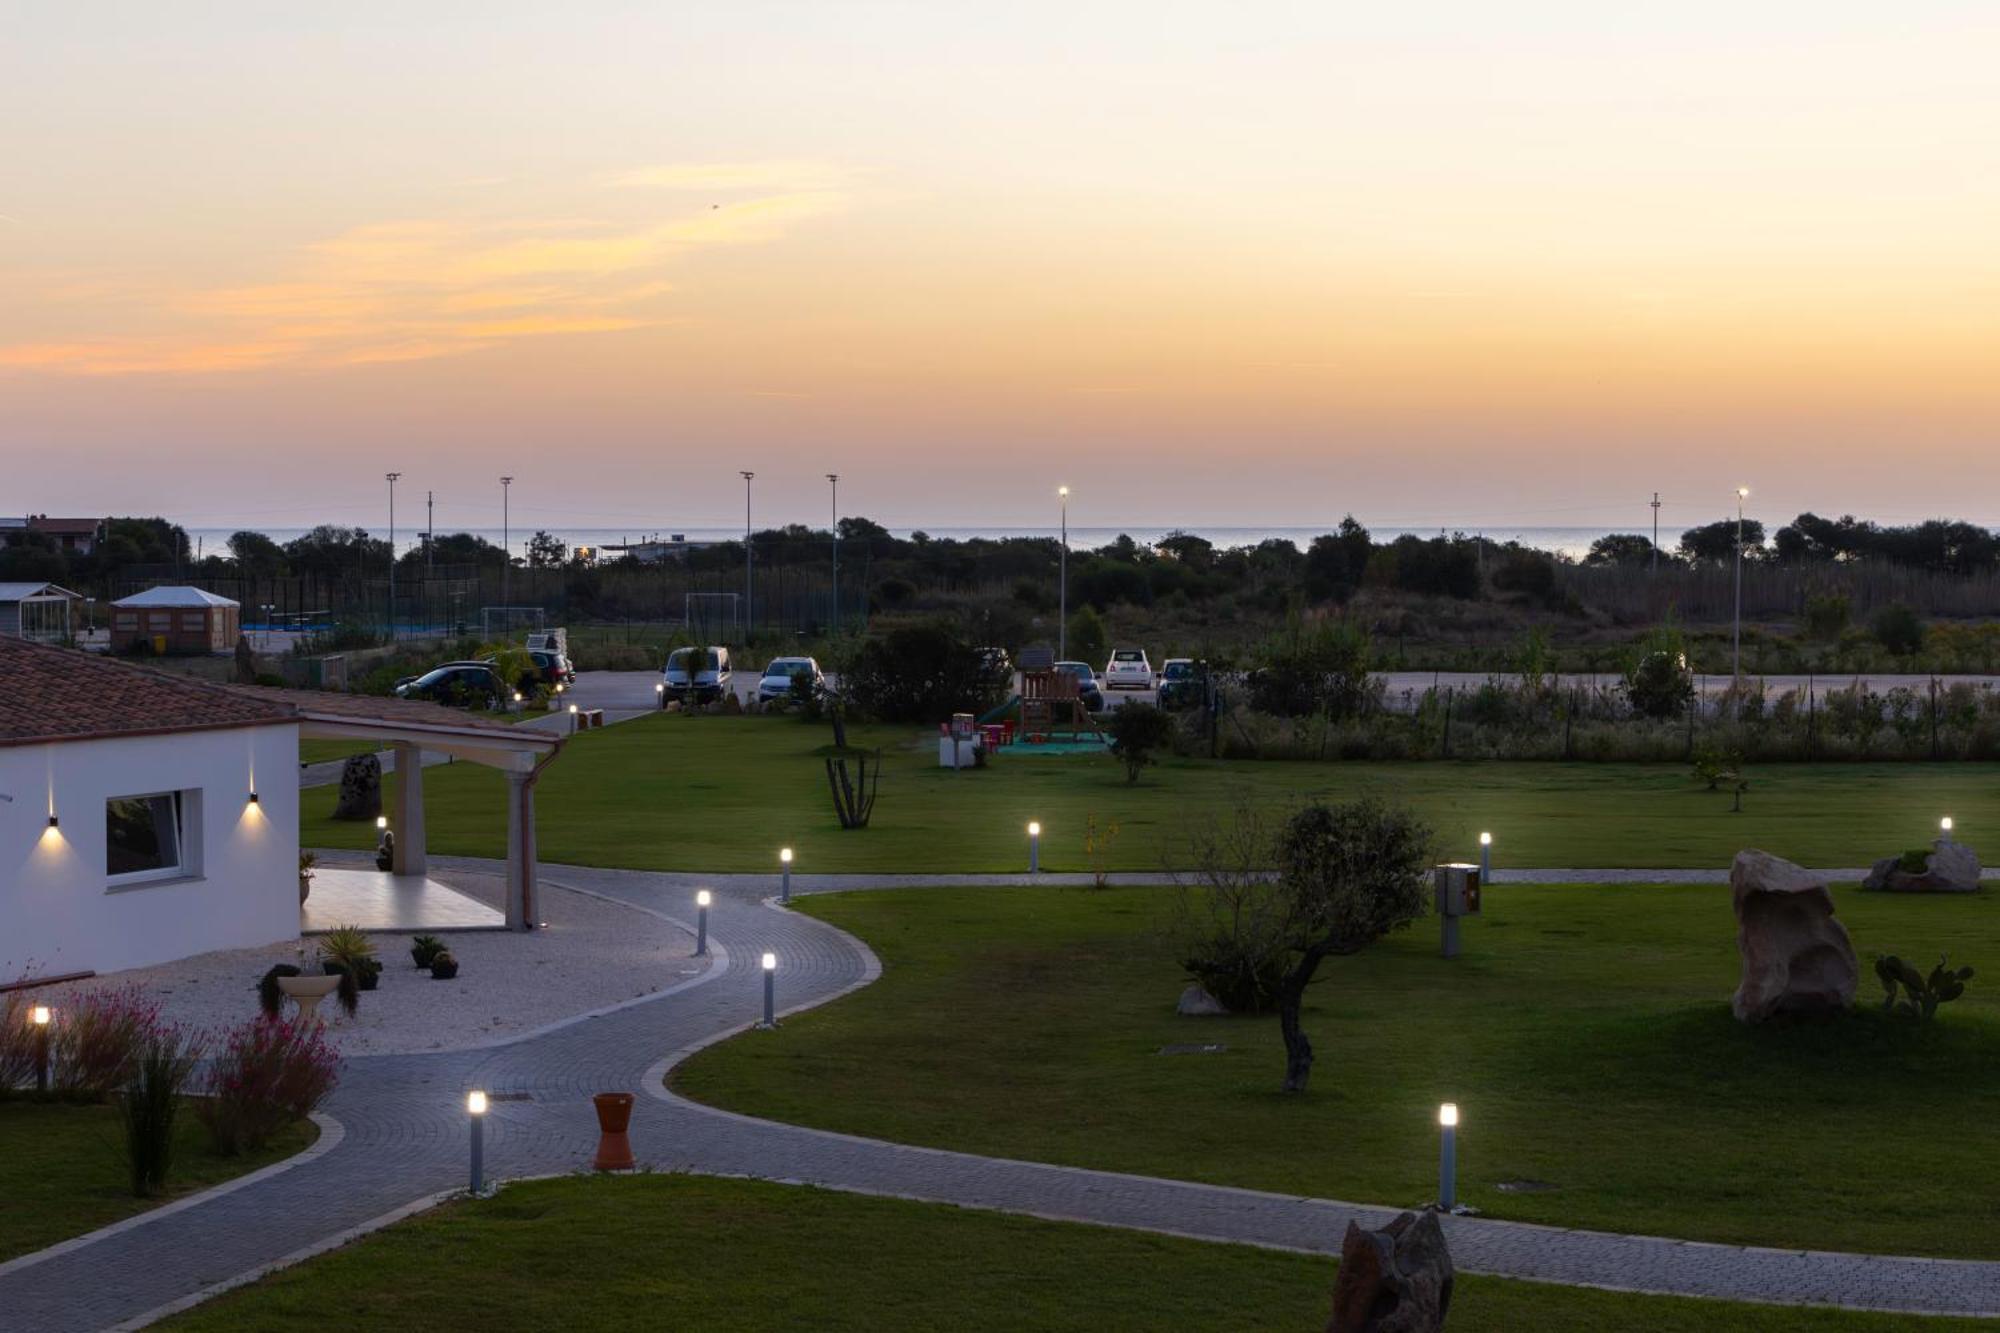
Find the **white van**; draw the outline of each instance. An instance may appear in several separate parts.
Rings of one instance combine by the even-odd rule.
[[[663,673],[666,694],[669,699],[699,703],[713,702],[730,690],[732,677],[729,651],[727,647],[713,645],[706,648],[685,647],[674,650],[668,657]]]

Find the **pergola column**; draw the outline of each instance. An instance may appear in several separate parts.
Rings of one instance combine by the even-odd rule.
[[[396,834],[392,856],[391,873],[398,875],[422,875],[427,873],[427,856],[424,817],[422,749],[416,745],[399,741],[393,744],[394,768],[397,780],[393,826]]]
[[[511,769],[508,774],[508,816],[506,925],[509,930],[527,931],[535,928],[536,858],[534,810],[534,789],[530,782],[531,773]]]

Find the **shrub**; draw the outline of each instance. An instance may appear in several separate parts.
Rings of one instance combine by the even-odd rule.
[[[448,949],[439,951],[430,961],[429,969],[433,978],[437,980],[447,980],[455,978],[458,973],[459,965],[453,954]]]
[[[1193,868],[1185,877],[1176,876],[1177,887],[1167,927],[1168,941],[1185,973],[1231,1013],[1262,1013],[1274,1008],[1286,960],[1280,940],[1279,897],[1269,869],[1274,854],[1272,833],[1256,807],[1239,807],[1228,821],[1197,816],[1185,821],[1187,844],[1172,857],[1174,863]]]
[[[1910,656],[1922,650],[1926,635],[1924,623],[1910,607],[1899,602],[1885,607],[1876,614],[1871,623],[1871,631],[1878,642],[1888,651],[1899,656]]]
[[[1091,869],[1095,886],[1101,888],[1107,887],[1109,876],[1108,854],[1119,833],[1119,827],[1114,821],[1100,824],[1094,812],[1086,815],[1083,845],[1086,859]]]
[[[143,1046],[159,1029],[158,1007],[144,1000],[135,986],[82,993],[57,1011],[51,1039],[51,1087],[63,1095],[99,1098],[109,1096],[128,1082]]]
[[[448,951],[443,941],[434,935],[421,934],[414,937],[410,951],[415,966],[419,969],[426,969],[430,967],[437,956]]]
[[[1084,605],[1071,614],[1067,624],[1064,648],[1070,659],[1094,663],[1103,660],[1108,652],[1108,634],[1102,618],[1092,606]]]
[[[1812,595],[1807,599],[1804,617],[1806,629],[1810,637],[1828,642],[1838,642],[1850,623],[1851,615],[1851,601],[1843,594]]]
[[[1175,724],[1171,715],[1151,704],[1132,702],[1114,710],[1104,726],[1111,739],[1111,750],[1125,765],[1128,782],[1136,782],[1143,768],[1155,762],[1155,752],[1171,744]]]
[[[300,976],[301,970],[297,966],[281,963],[273,966],[263,975],[257,986],[260,1008],[265,1017],[275,1018],[280,1015],[285,994],[278,984],[278,978]]]
[[[343,925],[327,933],[322,939],[319,948],[326,970],[344,977],[339,993],[342,1004],[351,1017],[358,1006],[358,991],[375,989],[382,967],[375,955],[375,946],[365,932],[354,926]]]
[[[156,1195],[164,1188],[173,1162],[174,1130],[183,1091],[191,1079],[202,1055],[202,1039],[170,1027],[153,1030],[142,1042],[134,1061],[132,1076],[123,1088],[119,1102],[133,1193],[141,1198]]]
[[[1249,676],[1248,684],[1251,704],[1256,710],[1288,718],[1320,714],[1336,719],[1354,718],[1380,703],[1380,684],[1369,675],[1371,643],[1366,631],[1345,620],[1330,620],[1308,631],[1295,619],[1287,632],[1265,648],[1262,665]]]
[[[337,1079],[338,1059],[324,1039],[322,1025],[316,1021],[309,1025],[285,1020],[258,1019],[228,1033],[210,1071],[206,1099],[196,1104],[197,1114],[208,1131],[216,1151],[227,1156],[260,1149],[289,1121],[309,1114],[331,1093]]]
[[[843,674],[842,693],[858,710],[886,722],[935,722],[957,711],[983,712],[999,700],[1000,680],[979,651],[939,624],[901,626],[863,641]]]
[[[1948,957],[1941,956],[1939,963],[1926,977],[1894,954],[1875,958],[1875,972],[1885,988],[1884,1010],[1925,1021],[1932,1019],[1939,1005],[1959,998],[1964,992],[1965,984],[1974,974],[1972,967],[1948,968]],[[1899,985],[1906,997],[1898,1000]]]

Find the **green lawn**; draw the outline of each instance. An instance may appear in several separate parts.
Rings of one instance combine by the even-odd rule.
[[[131,1192],[118,1113],[113,1106],[0,1099],[0,1261],[47,1246],[157,1206],[168,1199],[138,1199]],[[231,1158],[212,1153],[206,1133],[186,1108],[176,1122],[176,1156],[171,1178],[175,1193],[187,1193],[223,1182],[298,1152],[317,1138],[317,1128],[306,1120],[287,1130],[263,1153]]]
[[[1043,822],[1045,868],[1085,870],[1082,837],[1087,814],[1120,827],[1109,861],[1119,869],[1154,869],[1183,822],[1243,800],[1283,804],[1310,796],[1386,795],[1416,804],[1439,830],[1442,851],[1470,855],[1481,828],[1496,833],[1496,866],[1724,866],[1738,848],[1755,845],[1810,864],[1860,865],[1926,841],[1947,812],[1975,843],[2000,817],[2000,765],[1795,765],[1753,770],[1744,813],[1731,815],[1727,795],[1700,790],[1681,765],[1514,763],[1332,763],[1172,760],[1153,769],[1134,787],[1110,757],[1002,758],[987,770],[953,773],[936,765],[934,737],[905,729],[855,727],[852,742],[883,747],[887,763],[871,828],[844,833],[834,818],[819,750],[830,732],[789,718],[686,717],[660,714],[575,737],[539,783],[539,851],[549,861],[654,869],[775,870],[777,846],[794,845],[801,871],[968,871],[1025,869],[1027,821]],[[494,770],[464,763],[426,773],[429,848],[437,853],[504,855],[504,777]],[[370,848],[373,827],[329,819],[337,792],[330,786],[303,793],[302,835],[305,846]]]
[[[851,997],[700,1053],[674,1080],[687,1095],[741,1112],[904,1142],[1373,1203],[1411,1205],[1435,1197],[1436,1105],[1461,1105],[1461,1196],[1491,1215],[1558,1225],[1773,1245],[2000,1258],[2000,1197],[1988,1188],[1997,1155],[1988,1127],[2000,1110],[2000,897],[1912,898],[1840,892],[1840,910],[1863,961],[1862,1011],[1835,1025],[1744,1027],[1726,1009],[1738,971],[1728,890],[1720,886],[1510,887],[1491,889],[1455,963],[1438,958],[1434,918],[1364,954],[1325,964],[1305,1017],[1318,1057],[1308,1095],[1281,1095],[1282,1048],[1275,1018],[1180,1019],[1171,1007],[1184,981],[1156,930],[1168,889],[893,889],[810,898],[801,907],[865,938],[883,958],[884,977]],[[1962,999],[1925,1027],[1881,1015],[1868,955],[1896,951],[1926,964],[1944,950],[1983,969]],[[1168,1044],[1226,1043],[1222,1054],[1162,1054]],[[1498,1184],[1526,1180],[1556,1185],[1545,1193],[1501,1193]]]
[[[508,1186],[494,1199],[450,1204],[219,1298],[162,1326],[182,1330],[278,1329],[323,1324],[335,1311],[342,1326],[508,1330],[560,1328],[754,1330],[1175,1330],[1312,1329],[1324,1326],[1335,1265],[1330,1259],[750,1181],[655,1175],[544,1180]],[[1454,1287],[1452,1333],[1530,1329],[1553,1333],[1642,1328],[1667,1333],[1851,1333],[1965,1326],[1957,1323],[1629,1295],[1461,1275]]]

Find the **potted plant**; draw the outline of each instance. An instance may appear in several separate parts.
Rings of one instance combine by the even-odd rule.
[[[313,852],[306,850],[300,850],[298,864],[299,888],[299,900],[302,905],[309,895],[311,881],[314,875],[317,858]]]
[[[433,956],[430,962],[430,971],[433,979],[444,980],[455,978],[458,972],[458,962],[448,950],[441,950]]]
[[[260,1008],[266,1017],[275,1018],[280,1016],[283,1001],[287,993],[280,986],[280,978],[295,978],[301,975],[301,969],[294,965],[281,963],[273,966],[263,975],[257,986]]]
[[[339,926],[325,935],[319,943],[323,967],[327,974],[334,975],[344,972],[352,976],[359,990],[375,990],[382,967],[375,955],[374,943],[356,926]]]
[[[414,937],[410,951],[415,965],[419,970],[429,968],[434,958],[441,953],[448,952],[446,946],[438,937],[428,934],[421,934]]]

